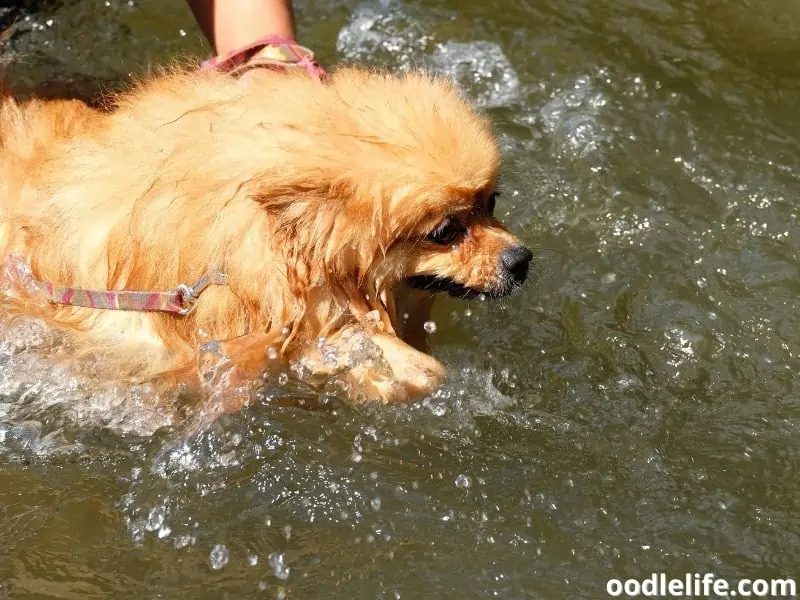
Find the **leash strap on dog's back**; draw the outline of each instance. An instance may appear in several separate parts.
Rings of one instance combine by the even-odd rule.
[[[108,310],[145,311],[157,311],[187,315],[192,312],[201,293],[211,285],[227,285],[227,275],[217,272],[207,274],[193,285],[181,284],[171,291],[90,290],[70,287],[56,288],[50,282],[36,281],[48,301],[58,304]]]

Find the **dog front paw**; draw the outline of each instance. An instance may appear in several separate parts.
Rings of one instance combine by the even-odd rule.
[[[396,381],[400,383],[411,400],[419,399],[432,393],[439,388],[446,375],[446,370],[443,364],[433,357],[413,348],[395,336],[385,335],[379,335],[372,338],[374,343],[381,348],[384,357],[391,367]]]
[[[445,376],[445,370],[442,364],[432,357],[416,350],[393,335],[368,333],[362,330],[350,328],[307,351],[299,362],[300,369],[305,375],[302,380],[318,385],[324,379],[338,391],[343,392],[351,401],[360,403],[374,401],[386,404],[413,401],[428,395],[438,388]]]

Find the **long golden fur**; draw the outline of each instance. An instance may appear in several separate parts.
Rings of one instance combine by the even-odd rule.
[[[115,373],[145,379],[167,371],[187,380],[196,369],[199,346],[210,339],[222,341],[220,349],[245,380],[267,364],[269,346],[289,361],[301,361],[309,374],[336,374],[353,400],[404,401],[433,391],[445,374],[442,365],[427,354],[425,328],[435,290],[448,290],[457,295],[504,295],[523,282],[531,254],[491,214],[501,155],[488,121],[473,110],[450,83],[422,74],[392,75],[344,67],[323,84],[305,75],[267,72],[246,86],[222,74],[184,70],[154,77],[114,99],[108,111],[96,111],[77,101],[32,101],[20,104],[7,97],[0,106],[0,255],[21,254],[36,278],[59,285],[95,289],[168,290],[217,268],[227,274],[230,286],[209,287],[190,316],[53,306],[23,295],[18,302],[20,312],[43,316],[53,327],[69,331],[86,347],[98,350]],[[349,364],[345,357],[364,340],[382,350],[386,364]],[[335,358],[322,355],[328,345],[339,350]]]

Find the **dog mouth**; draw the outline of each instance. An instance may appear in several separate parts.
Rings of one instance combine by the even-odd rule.
[[[514,281],[508,281],[496,288],[486,289],[478,289],[465,286],[449,278],[432,275],[418,275],[407,278],[407,282],[412,288],[433,293],[445,293],[454,298],[468,300],[483,298],[497,299],[507,296],[520,288],[521,284]]]
[[[413,288],[434,293],[447,293],[452,297],[466,300],[487,298],[496,299],[505,297],[522,287],[528,276],[529,268],[533,255],[530,250],[523,246],[514,246],[505,250],[499,257],[498,274],[499,282],[491,287],[484,289],[472,288],[459,283],[450,278],[436,275],[425,274],[412,276],[407,279],[407,283]]]

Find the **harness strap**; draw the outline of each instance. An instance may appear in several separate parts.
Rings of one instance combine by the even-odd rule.
[[[224,55],[210,58],[201,63],[201,69],[218,69],[236,76],[253,67],[303,68],[313,77],[322,80],[327,76],[324,70],[316,61],[314,53],[306,47],[298,45],[294,40],[277,36],[269,36],[259,39],[241,48]]]
[[[58,304],[106,310],[155,311],[187,315],[192,312],[201,293],[211,285],[228,285],[227,275],[215,271],[204,276],[193,285],[181,284],[169,291],[90,290],[72,287],[56,287],[50,282],[33,280],[34,284],[47,301]],[[326,73],[316,60],[313,52],[290,39],[277,36],[269,36],[259,39],[244,47],[222,56],[213,57],[201,62],[201,69],[217,69],[235,76],[253,67],[287,68],[303,68],[314,78],[325,81]]]
[[[204,276],[193,285],[180,284],[174,290],[164,291],[90,290],[71,287],[54,287],[52,283],[34,280],[45,299],[51,303],[107,310],[146,311],[144,312],[157,311],[187,315],[192,312],[201,293],[211,285],[228,285],[227,275],[215,271]]]

